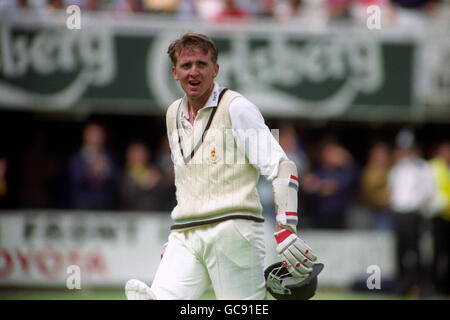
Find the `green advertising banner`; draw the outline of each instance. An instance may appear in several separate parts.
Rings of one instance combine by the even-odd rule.
[[[171,64],[167,54],[168,44],[188,29],[209,34],[218,45],[220,70],[217,80],[220,84],[241,92],[258,106],[264,114],[283,117],[305,118],[362,117],[375,116],[388,119],[394,116],[410,117],[417,113],[418,102],[415,90],[416,83],[417,55],[422,45],[414,38],[389,37],[365,31],[347,29],[343,31],[307,32],[293,29],[246,27],[238,29],[176,24],[169,21],[133,24],[133,20],[116,24],[99,17],[97,23],[84,26],[79,30],[70,30],[60,23],[22,24],[4,21],[0,25],[0,107],[8,109],[54,111],[74,111],[78,110],[154,114],[163,114],[170,103],[182,95],[170,71]]]

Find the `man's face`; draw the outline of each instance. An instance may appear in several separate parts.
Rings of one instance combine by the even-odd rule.
[[[179,54],[178,53],[176,66],[172,66],[172,72],[174,76],[175,80],[179,81],[182,88],[190,100],[206,100],[211,92],[212,91],[214,79],[218,75],[219,65],[213,62],[209,51],[206,55],[201,48],[191,48],[182,50]]]

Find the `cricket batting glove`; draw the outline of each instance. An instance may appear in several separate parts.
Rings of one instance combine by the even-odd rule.
[[[297,169],[295,163],[292,161],[281,161],[279,165],[277,177],[272,181],[274,200],[276,215],[276,223],[281,227],[290,231],[295,234],[297,229],[298,218],[297,209],[299,181],[297,173]]]
[[[300,278],[307,277],[313,270],[314,262],[318,259],[312,252],[311,248],[301,239],[297,235],[286,229],[282,229],[274,234],[277,244],[276,250],[281,261],[287,270],[291,273],[293,277]]]
[[[274,234],[277,244],[276,250],[283,264],[293,277],[300,278],[307,277],[310,272],[312,272],[313,262],[318,258],[311,252],[311,248],[302,240],[297,235],[297,229],[298,217],[297,213],[298,199],[299,180],[296,166],[294,162],[289,160],[280,161],[277,177],[272,182],[273,187],[274,201],[276,212],[276,223],[282,229]]]

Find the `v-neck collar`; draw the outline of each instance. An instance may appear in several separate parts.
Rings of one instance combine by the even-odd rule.
[[[209,128],[223,96],[228,89],[225,88],[212,100],[216,100],[215,107],[211,107],[207,116],[207,120],[204,124],[201,130],[201,133],[198,138],[193,145],[190,151],[185,149],[183,141],[183,137],[180,133],[180,129],[184,131],[184,129],[181,122],[181,118],[183,99],[180,103],[178,107],[176,119],[178,139],[179,144],[180,148],[185,164],[192,158],[201,145]],[[217,91],[213,90],[212,97],[216,91],[218,94],[218,85],[217,87]],[[208,103],[203,108],[199,110],[199,111],[207,107]],[[207,100],[210,101],[211,97]],[[216,84],[215,87],[216,90]]]
[[[198,110],[197,115],[203,110],[207,108],[213,107],[217,107],[219,102],[218,98],[220,94],[220,88],[217,82],[214,82],[214,85],[213,90],[210,95],[204,106]],[[188,121],[189,121],[189,116],[188,107],[187,96],[185,95],[182,100],[181,103],[181,116]]]

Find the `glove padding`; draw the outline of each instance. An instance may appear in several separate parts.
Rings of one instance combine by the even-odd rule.
[[[277,242],[277,248],[276,248],[278,255],[286,269],[291,273],[293,277],[300,278],[306,278],[313,270],[312,268],[317,258],[312,252],[311,248],[294,233],[287,229],[283,229],[274,233],[275,238]]]

